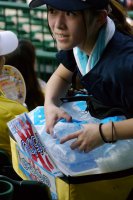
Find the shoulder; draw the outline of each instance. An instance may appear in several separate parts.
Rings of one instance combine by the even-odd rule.
[[[72,49],[70,50],[61,50],[57,52],[57,55],[56,53],[57,58],[62,58],[60,57],[64,58],[69,57],[73,57],[73,50]]]
[[[114,47],[114,51],[116,59],[116,62],[119,63],[120,63],[120,65],[124,67],[125,65],[126,69],[126,70],[131,68],[133,68],[133,36],[127,35],[120,32],[116,32],[115,36],[114,37],[115,46]]]
[[[133,63],[133,37],[122,33],[117,31],[116,31],[113,37],[110,41],[105,49],[104,53],[102,58],[111,65],[115,65],[120,66],[118,65],[124,66],[131,65],[132,67]]]
[[[101,58],[99,63],[98,63],[96,68],[95,68],[97,73],[102,73],[102,77],[103,76],[106,78],[111,77],[112,79],[116,78],[117,82],[118,82],[119,79],[122,84],[126,78],[130,79],[127,81],[131,81],[131,76],[133,76],[133,40],[132,36],[126,35],[120,32],[116,31],[113,37],[105,49],[103,54]]]
[[[66,51],[62,50],[60,51],[56,54],[57,60],[58,58],[59,63],[61,63],[68,69],[73,72],[74,70],[75,72],[76,64],[75,59],[73,54],[73,50],[68,50]]]
[[[0,96],[0,106],[1,104],[0,109],[0,116],[3,116],[3,121],[4,119],[8,121],[9,120],[10,120],[15,117],[15,116],[20,114],[24,112],[25,112],[29,111],[26,109],[26,107],[19,103],[15,101],[14,101],[2,96]]]
[[[116,30],[114,35],[110,42],[110,45],[112,45],[116,48],[118,49],[116,50],[121,49],[125,49],[126,47],[126,50],[131,49],[133,50],[133,36],[131,35],[125,34]]]

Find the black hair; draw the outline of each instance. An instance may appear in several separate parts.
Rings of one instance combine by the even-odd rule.
[[[133,27],[128,23],[126,19],[127,17],[127,11],[124,6],[120,4],[117,0],[111,0],[110,2],[110,6],[112,10],[112,12],[110,12],[109,17],[113,19],[111,20],[113,20],[115,24],[117,29],[122,32],[130,35],[133,35]]]
[[[23,40],[19,40],[19,42],[18,46],[16,50],[10,54],[6,56],[6,60],[5,64],[11,65],[17,68],[21,73],[25,81],[26,87],[26,98],[25,102],[27,106],[29,111],[30,111],[37,107],[38,106],[43,106],[44,104],[44,95],[40,86],[35,70],[35,61],[36,59],[35,48],[32,43],[28,40],[27,40],[21,39]]]

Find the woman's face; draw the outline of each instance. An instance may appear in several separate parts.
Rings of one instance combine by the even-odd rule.
[[[71,49],[76,46],[82,47],[86,38],[86,29],[83,16],[81,12],[68,12],[57,10],[51,7],[48,7],[48,22],[53,35],[57,43],[57,48],[60,50],[67,50]]]

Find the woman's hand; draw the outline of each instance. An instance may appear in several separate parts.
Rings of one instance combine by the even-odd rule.
[[[51,134],[52,136],[53,132],[53,128],[55,124],[56,124],[58,120],[62,119],[66,119],[66,121],[70,122],[72,119],[72,117],[65,112],[65,111],[58,107],[54,105],[51,105],[51,104],[45,109],[46,121],[46,132]]]
[[[97,124],[85,124],[87,125],[83,125],[83,129],[80,130],[67,136],[63,137],[60,141],[61,144],[65,143],[67,141],[72,139],[76,139],[76,138],[78,139],[71,144],[71,149],[76,149],[77,147],[80,151],[84,151],[86,153],[103,144],[103,141],[100,135],[99,130],[99,125]]]

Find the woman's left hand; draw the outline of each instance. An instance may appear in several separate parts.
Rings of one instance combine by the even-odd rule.
[[[83,124],[83,129],[80,130],[67,136],[63,137],[60,141],[61,144],[65,143],[67,141],[72,139],[76,139],[77,137],[77,140],[76,140],[72,143],[70,147],[72,148],[70,149],[74,149],[78,148],[80,151],[84,151],[86,153],[103,144],[103,141],[100,135],[99,130],[99,124],[85,124],[84,126]]]

